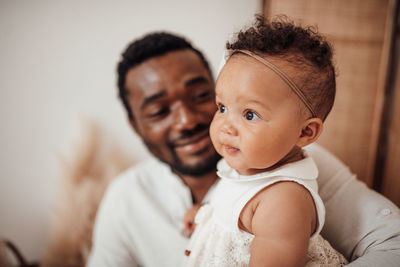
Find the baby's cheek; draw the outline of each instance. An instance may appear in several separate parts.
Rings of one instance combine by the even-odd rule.
[[[261,140],[260,140],[256,138],[248,138],[244,144],[241,144],[242,151],[247,159],[248,164],[253,168],[265,168],[268,163],[269,159],[268,158],[268,152]]]
[[[218,121],[214,116],[214,118],[211,123],[210,128],[210,137],[213,144],[213,145],[218,153],[220,153],[219,149],[218,134],[219,132]]]

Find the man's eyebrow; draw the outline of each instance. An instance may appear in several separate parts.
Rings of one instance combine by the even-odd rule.
[[[165,90],[163,90],[161,91],[156,93],[149,96],[145,97],[141,105],[141,109],[142,109],[147,105],[153,101],[157,99],[166,95],[167,94]]]
[[[202,76],[197,76],[199,77],[195,77],[186,81],[185,80],[184,86],[187,87],[198,84],[209,83],[209,80]]]

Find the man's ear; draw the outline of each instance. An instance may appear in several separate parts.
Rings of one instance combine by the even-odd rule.
[[[134,130],[136,134],[140,135],[137,124],[134,118],[129,118],[129,122],[131,126]]]
[[[310,118],[304,122],[299,138],[296,144],[297,146],[302,147],[303,147],[316,141],[322,132],[323,128],[323,123],[321,119],[319,118]]]

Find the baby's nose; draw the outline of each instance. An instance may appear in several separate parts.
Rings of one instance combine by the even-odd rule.
[[[232,120],[234,119],[227,117],[222,123],[221,131],[226,134],[233,135],[237,135],[237,130],[235,125],[233,121]]]

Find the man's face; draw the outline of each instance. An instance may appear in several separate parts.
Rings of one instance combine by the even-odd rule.
[[[148,60],[128,71],[125,86],[128,92],[128,101],[134,117],[131,123],[136,132],[140,135],[150,151],[158,158],[169,165],[180,174],[196,176],[208,173],[214,170],[219,157],[212,145],[209,135],[209,126],[216,110],[215,101],[214,84],[208,71],[197,54],[190,50],[180,50],[171,52]]]

